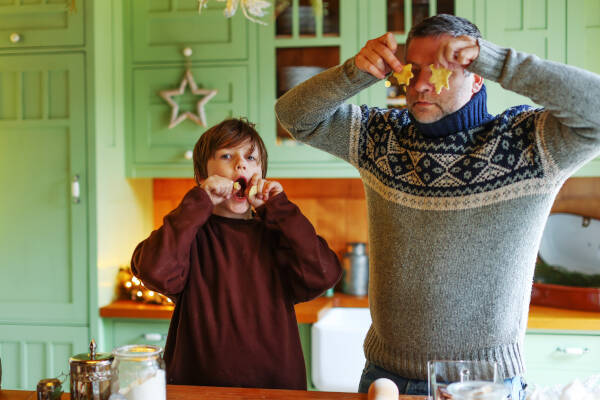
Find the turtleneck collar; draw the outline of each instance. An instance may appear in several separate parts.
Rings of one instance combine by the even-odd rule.
[[[453,113],[448,115],[437,121],[432,123],[420,123],[409,113],[411,119],[417,129],[423,136],[430,137],[443,137],[455,133],[467,130],[481,125],[487,122],[494,117],[487,112],[487,97],[485,85],[482,85],[481,89],[473,95],[469,102],[460,109]]]

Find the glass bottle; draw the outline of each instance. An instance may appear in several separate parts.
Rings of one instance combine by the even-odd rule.
[[[162,357],[162,348],[157,346],[147,345],[128,345],[116,348],[113,352],[115,358],[112,365],[111,395],[110,400],[166,400],[166,381],[165,366]]]

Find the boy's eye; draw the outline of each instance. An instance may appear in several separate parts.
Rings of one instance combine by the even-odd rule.
[[[231,155],[226,153],[224,154],[223,154],[219,157],[222,159],[230,159],[231,157]]]
[[[252,160],[252,161],[256,160],[256,157],[254,155],[250,155],[246,158],[248,158],[248,160]]]

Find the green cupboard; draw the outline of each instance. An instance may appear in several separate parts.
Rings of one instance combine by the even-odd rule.
[[[2,2],[0,6],[0,161],[0,181],[3,191],[0,201],[0,352],[3,366],[2,388],[34,390],[39,379],[68,373],[68,357],[87,348],[89,342],[91,321],[89,311],[96,303],[90,296],[90,287],[95,284],[94,274],[90,273],[95,255],[93,209],[94,170],[90,153],[93,141],[90,126],[89,56],[87,52],[85,26],[89,2],[82,0],[77,2],[78,10],[68,11],[69,1],[63,0],[30,4]]]

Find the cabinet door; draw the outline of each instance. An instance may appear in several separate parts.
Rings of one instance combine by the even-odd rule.
[[[184,72],[183,67],[170,67],[133,70],[133,100],[131,124],[132,136],[130,146],[132,153],[129,165],[130,176],[138,177],[151,176],[194,176],[191,158],[185,153],[193,150],[194,145],[203,132],[209,127],[229,117],[247,116],[249,112],[249,104],[254,100],[249,98],[248,84],[249,76],[247,67],[225,64],[192,68],[193,76],[198,88],[218,90],[216,95],[204,105],[207,127],[203,127],[188,119],[184,120],[173,128],[168,128],[171,117],[171,107],[158,93],[163,90],[171,90],[178,87]],[[193,95],[188,85],[183,95],[172,97],[179,106],[179,114],[188,111],[196,113],[196,104],[204,95]]]
[[[43,323],[87,323],[87,288],[88,232],[85,111],[84,104],[84,56],[80,54],[63,54],[59,55],[6,55],[1,57],[0,66],[0,186],[3,192],[0,201],[0,321]],[[78,187],[78,198],[71,192]]]
[[[524,354],[526,366],[526,378],[529,383],[545,386],[570,383],[576,378],[581,378],[591,375],[600,373],[600,336],[580,334],[532,333],[527,332],[525,339],[525,349]]]
[[[86,0],[77,0],[74,12],[69,11],[70,0],[38,0],[28,1],[6,0],[0,2],[0,48],[18,48],[42,46],[80,46],[84,44],[84,32],[83,25]]]
[[[191,61],[220,60],[240,60],[248,58],[247,44],[248,36],[248,21],[240,15],[230,18],[223,17],[224,4],[210,0],[199,16],[197,0],[181,0],[177,1],[163,0],[148,1],[144,0],[128,0],[124,2],[126,6],[125,26],[131,29],[131,43],[134,62],[148,62],[183,61],[182,49],[188,47],[192,49]]]
[[[88,328],[80,327],[42,326],[34,325],[0,325],[0,357],[2,361],[2,389],[17,390],[35,390],[38,380],[45,378],[58,378],[62,381],[66,379],[63,383],[63,391],[68,392],[69,388],[68,376],[69,372],[69,357],[81,353],[87,352],[89,347]]]

